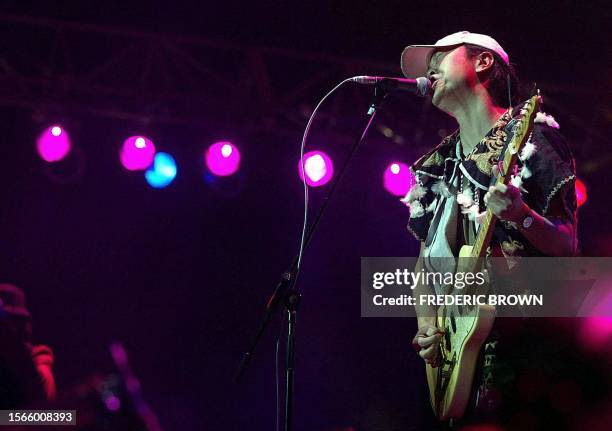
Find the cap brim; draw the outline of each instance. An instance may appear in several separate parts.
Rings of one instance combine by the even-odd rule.
[[[401,56],[401,68],[405,77],[413,79],[426,75],[428,62],[429,57],[435,48],[435,45],[411,45],[404,49]]]
[[[464,43],[457,43],[459,44],[443,45],[412,45],[405,48],[401,56],[401,66],[404,76],[408,78],[415,79],[426,75],[431,56],[435,49],[443,49],[455,47],[462,45]]]

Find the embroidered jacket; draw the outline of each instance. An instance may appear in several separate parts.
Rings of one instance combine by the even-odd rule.
[[[514,184],[522,187],[522,196],[527,205],[540,214],[550,219],[556,218],[576,225],[575,162],[565,139],[557,132],[558,125],[552,117],[539,113],[528,142],[529,154],[518,161],[517,174]],[[411,214],[407,229],[420,241],[426,240],[438,194],[447,192],[443,181],[448,181],[457,158],[456,151],[459,135],[458,130],[443,139],[439,145],[416,161],[410,168],[417,178],[417,184],[403,200],[410,208]],[[492,181],[491,174],[492,167],[502,157],[506,146],[512,139],[512,127],[516,119],[507,112],[502,116],[469,156],[459,163],[462,174],[468,179],[480,212],[486,210],[483,197]],[[506,257],[515,256],[537,256],[542,254],[531,246],[512,223],[503,221],[497,223],[492,242],[492,248],[500,250]]]

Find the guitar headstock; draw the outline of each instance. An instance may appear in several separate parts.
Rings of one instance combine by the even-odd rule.
[[[519,111],[520,117],[513,127],[513,138],[508,147],[508,152],[511,154],[517,154],[521,149],[527,140],[532,129],[534,120],[536,115],[539,111],[542,100],[539,90],[537,90],[537,94],[526,101]]]

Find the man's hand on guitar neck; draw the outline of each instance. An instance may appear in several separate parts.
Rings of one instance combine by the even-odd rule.
[[[439,362],[439,343],[444,333],[441,329],[431,324],[424,324],[419,326],[417,333],[412,341],[412,345],[419,355],[424,359],[426,363],[432,365],[432,367],[437,367]]]

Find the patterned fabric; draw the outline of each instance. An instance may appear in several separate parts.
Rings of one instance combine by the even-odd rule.
[[[523,199],[536,212],[551,219],[559,219],[574,224],[576,223],[575,164],[570,150],[566,142],[556,129],[543,122],[535,124],[529,141],[535,145],[535,153],[523,163],[519,161],[517,171],[526,165],[531,175],[523,181]],[[418,200],[421,207],[428,210],[413,213],[409,221],[408,230],[420,241],[425,241],[432,219],[437,189],[434,185],[441,180],[448,181],[455,162],[460,156],[456,151],[459,135],[459,130],[443,139],[439,145],[416,161],[411,168],[424,192]],[[512,127],[516,119],[517,108],[511,116],[508,112],[501,116],[494,126],[478,144],[470,155],[460,162],[459,167],[478,197],[481,212],[485,210],[484,195],[492,181],[491,170],[501,157],[506,145],[512,140]],[[528,243],[515,226],[506,222],[499,222],[496,228],[492,244],[497,254],[508,257],[517,256],[537,256],[541,254]],[[551,213],[552,206],[556,210]]]

